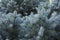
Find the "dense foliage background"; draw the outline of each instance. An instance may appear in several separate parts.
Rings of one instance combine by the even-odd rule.
[[[60,0],[1,0],[0,3],[0,40],[60,40]]]

